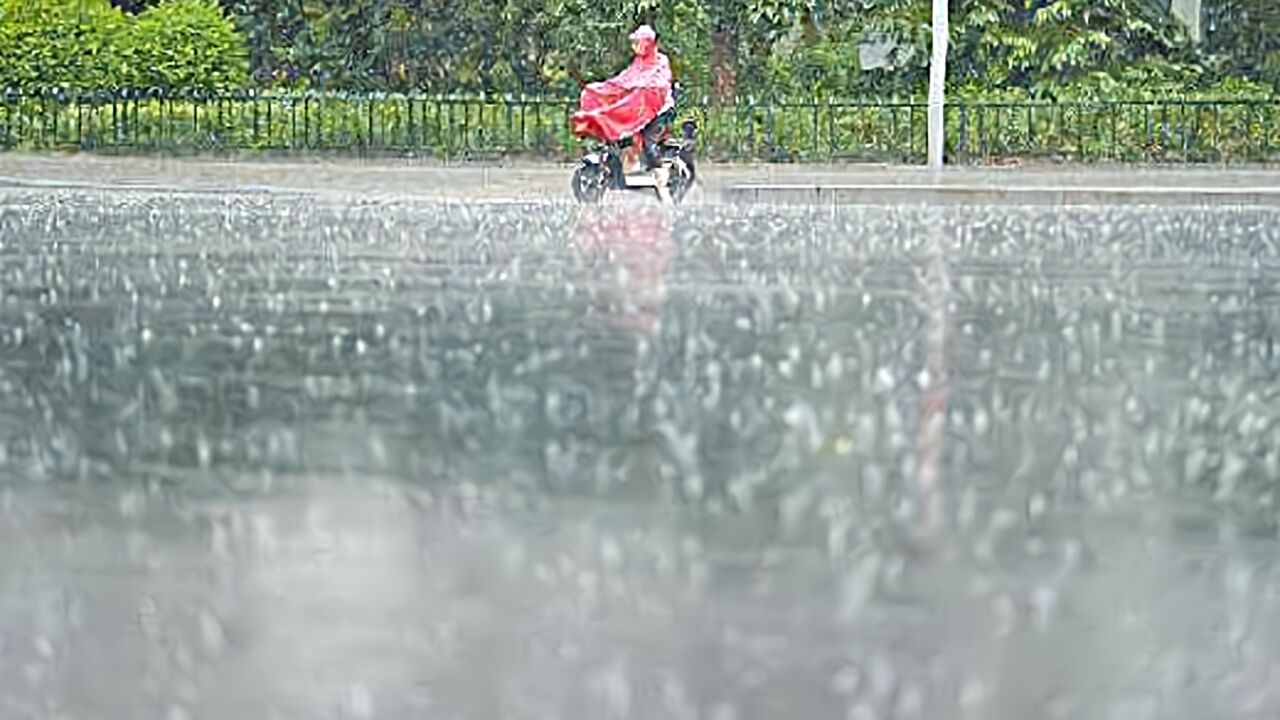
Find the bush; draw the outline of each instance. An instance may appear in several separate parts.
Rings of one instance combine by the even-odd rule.
[[[119,60],[112,50],[115,39],[125,25],[125,16],[104,0],[5,0],[0,15],[0,86],[25,88],[55,85],[87,87],[107,87],[118,76]]]
[[[137,87],[224,89],[243,86],[248,80],[248,58],[245,40],[214,0],[169,0],[136,16],[128,16],[111,6],[108,0],[5,0],[0,13],[0,86],[27,89],[58,87],[97,89]]]
[[[247,82],[249,61],[246,42],[229,17],[222,11],[215,0],[172,0],[145,10],[127,23],[117,50],[120,60],[119,86],[218,89],[241,87]]]

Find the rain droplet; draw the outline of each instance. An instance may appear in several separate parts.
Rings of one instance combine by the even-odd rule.
[[[371,720],[375,714],[375,706],[374,699],[367,685],[363,683],[357,683],[348,689],[347,705],[351,720]]]
[[[208,652],[215,655],[222,653],[226,643],[225,633],[222,622],[218,618],[211,610],[206,608],[201,610],[199,617],[201,639],[204,649]]]

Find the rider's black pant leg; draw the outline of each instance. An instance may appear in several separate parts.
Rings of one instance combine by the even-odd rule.
[[[662,127],[661,118],[655,118],[642,129],[643,143],[643,150],[646,162],[647,168],[651,170],[655,168],[659,163],[660,158],[659,145],[659,139]]]

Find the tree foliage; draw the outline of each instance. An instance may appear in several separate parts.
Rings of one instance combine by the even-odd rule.
[[[613,69],[626,61],[626,35],[638,22],[650,22],[663,29],[663,43],[681,72],[697,75],[697,58],[706,56],[698,32],[705,24],[704,5],[698,0],[599,0],[305,0],[289,7],[270,0],[232,0],[229,4],[250,38],[260,79],[315,87],[381,89],[535,91],[561,87]]]
[[[258,85],[368,91],[567,93],[583,82],[617,71],[628,59],[626,33],[640,22],[653,23],[685,86],[723,98],[773,96],[833,98],[856,96],[919,96],[926,84],[930,37],[928,0],[220,0],[240,30],[234,31],[209,0],[0,0],[5,10],[0,27],[0,82],[111,86],[120,84],[226,86],[242,81],[246,54]],[[1198,44],[1150,0],[953,0],[949,79],[959,95],[1053,98],[1188,92],[1230,78],[1280,85],[1280,3],[1273,0],[1206,0],[1205,40]]]
[[[1275,0],[1217,0],[1208,14],[1204,62],[1211,72],[1219,75],[1243,77],[1267,82],[1280,87],[1280,3]]]
[[[1187,35],[1170,19],[1151,16],[1143,3],[1132,0],[1004,0],[998,4],[970,2],[970,9],[962,15],[958,32],[962,57],[970,58],[961,68],[979,83],[1052,91],[1056,87],[1096,74],[1112,74],[1137,64],[1160,63],[1176,74],[1176,67],[1191,60]]]

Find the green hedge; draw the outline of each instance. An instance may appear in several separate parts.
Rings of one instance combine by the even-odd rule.
[[[120,88],[139,87],[225,89],[243,87],[248,81],[248,57],[245,39],[215,0],[167,0],[135,16],[124,15],[106,0],[4,0],[0,8],[0,88]]]
[[[156,97],[145,94],[52,94],[0,98],[0,148],[148,149],[175,152],[250,150],[416,153],[447,157],[534,154],[546,157],[570,157],[581,145],[566,130],[573,100],[385,95],[207,96]],[[1117,102],[1092,99],[1048,102],[1009,97],[975,99],[959,93],[946,112],[948,151],[955,162],[981,162],[1011,156],[1095,161],[1250,162],[1280,159],[1280,100],[1220,100],[1202,97]],[[798,162],[840,160],[919,161],[925,154],[927,108],[922,100],[894,101],[832,102],[743,101],[730,105],[709,105],[697,100],[687,103],[682,115],[698,120],[703,157]]]

